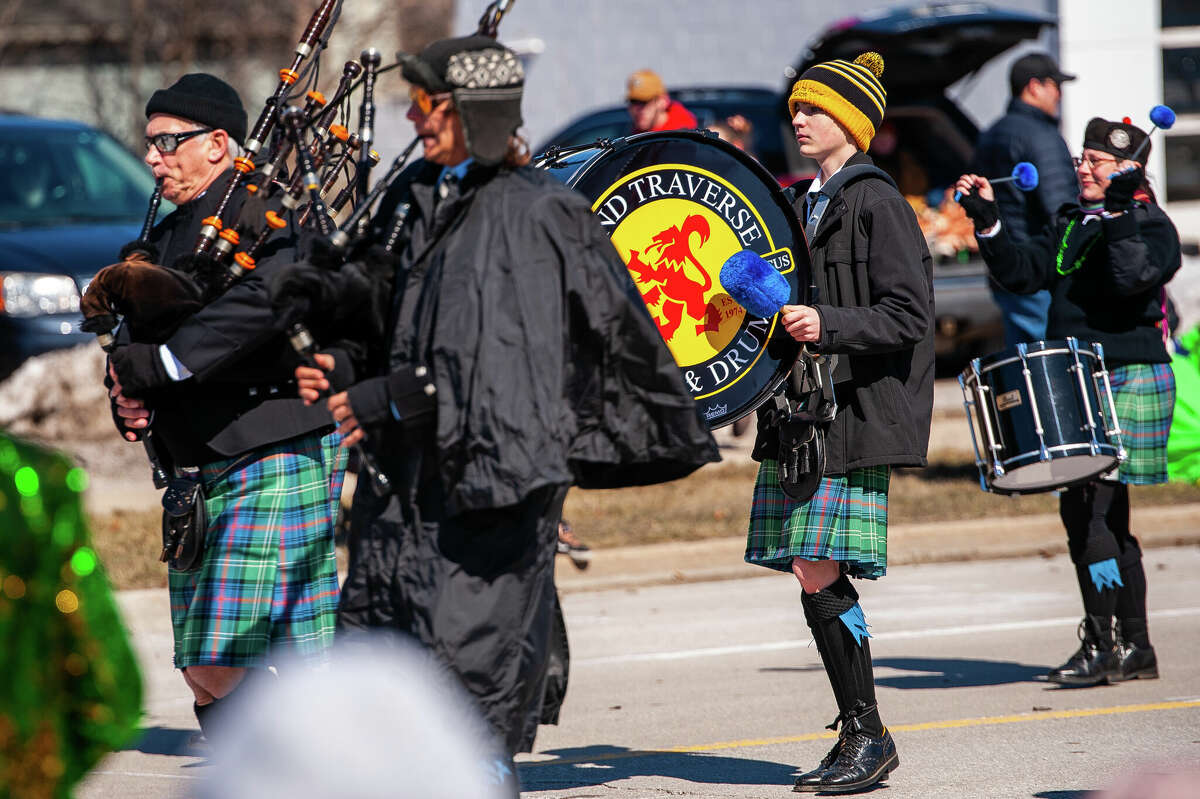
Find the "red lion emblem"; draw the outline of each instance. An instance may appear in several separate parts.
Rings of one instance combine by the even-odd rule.
[[[720,329],[721,315],[715,306],[706,302],[704,296],[712,287],[712,279],[693,253],[691,239],[693,235],[700,237],[698,247],[703,247],[710,235],[709,222],[702,216],[693,214],[686,217],[681,226],[672,226],[653,236],[651,244],[640,253],[631,249],[628,266],[648,307],[662,301],[661,312],[665,321],[656,320],[663,338],[669,342],[682,322],[683,314],[701,323],[695,326],[696,335]],[[688,271],[689,264],[702,277],[699,281],[692,278]],[[647,265],[642,256],[651,262]]]

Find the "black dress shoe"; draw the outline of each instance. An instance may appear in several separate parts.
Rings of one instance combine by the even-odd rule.
[[[842,741],[841,736],[815,769],[797,777],[794,784],[794,792],[811,792],[820,790],[820,782],[826,772],[835,761],[840,751]]]
[[[1063,665],[1046,673],[1046,680],[1054,683],[1074,687],[1088,687],[1120,680],[1120,665],[1117,652],[1110,633],[1105,634],[1092,617],[1085,617],[1079,628],[1081,646]]]
[[[1142,679],[1157,679],[1159,676],[1155,651],[1152,646],[1142,648],[1130,642],[1123,641],[1118,644],[1117,653],[1119,664],[1118,674],[1112,679],[1119,680]]]
[[[834,761],[824,773],[815,788],[794,788],[794,790],[814,790],[824,793],[853,793],[862,791],[885,779],[900,764],[891,734],[884,728],[882,736],[874,737],[862,732],[848,732],[841,738],[839,751]]]

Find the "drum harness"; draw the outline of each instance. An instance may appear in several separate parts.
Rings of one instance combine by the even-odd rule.
[[[772,398],[772,406],[764,410],[767,424],[779,430],[779,484],[784,493],[794,501],[803,502],[811,498],[820,484],[826,465],[825,435],[837,412],[834,374],[838,366],[838,356],[810,352],[805,344],[801,349],[789,378]],[[842,168],[819,189],[809,211],[805,226],[806,241],[811,242],[827,207],[843,186],[857,179],[876,177],[896,187],[895,180],[875,165],[857,164]],[[821,290],[824,280],[813,271],[810,289],[811,302],[817,302],[826,291]],[[789,204],[794,204],[797,192],[793,185],[783,190]]]

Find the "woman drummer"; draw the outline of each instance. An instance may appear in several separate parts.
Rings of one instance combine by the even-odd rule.
[[[1166,346],[1165,285],[1182,264],[1178,232],[1157,203],[1143,171],[1149,148],[1148,134],[1127,122],[1113,122],[1097,117],[1086,126],[1082,155],[1074,160],[1080,189],[1077,203],[1058,208],[1040,234],[1021,246],[1011,240],[999,220],[991,184],[979,175],[962,175],[957,184],[962,206],[974,223],[980,251],[996,281],[1010,291],[1027,295],[1046,287],[1051,293],[1047,332],[1049,339],[1073,338],[1102,344],[1127,457],[1114,472],[1062,491],[1059,505],[1086,613],[1080,627],[1081,647],[1066,663],[1046,674],[1049,681],[1070,686],[1087,686],[1128,679],[1158,677],[1156,657],[1148,637],[1145,576],[1139,544],[1131,532],[1128,486],[1167,482],[1167,441],[1176,391]]]

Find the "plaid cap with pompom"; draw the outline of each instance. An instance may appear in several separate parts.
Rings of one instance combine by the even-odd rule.
[[[884,70],[884,60],[877,52],[865,52],[852,61],[840,59],[815,64],[804,72],[793,86],[788,102],[790,114],[795,117],[797,103],[803,103],[820,108],[850,133],[861,151],[866,151],[883,120],[886,107],[886,92],[880,80]]]

